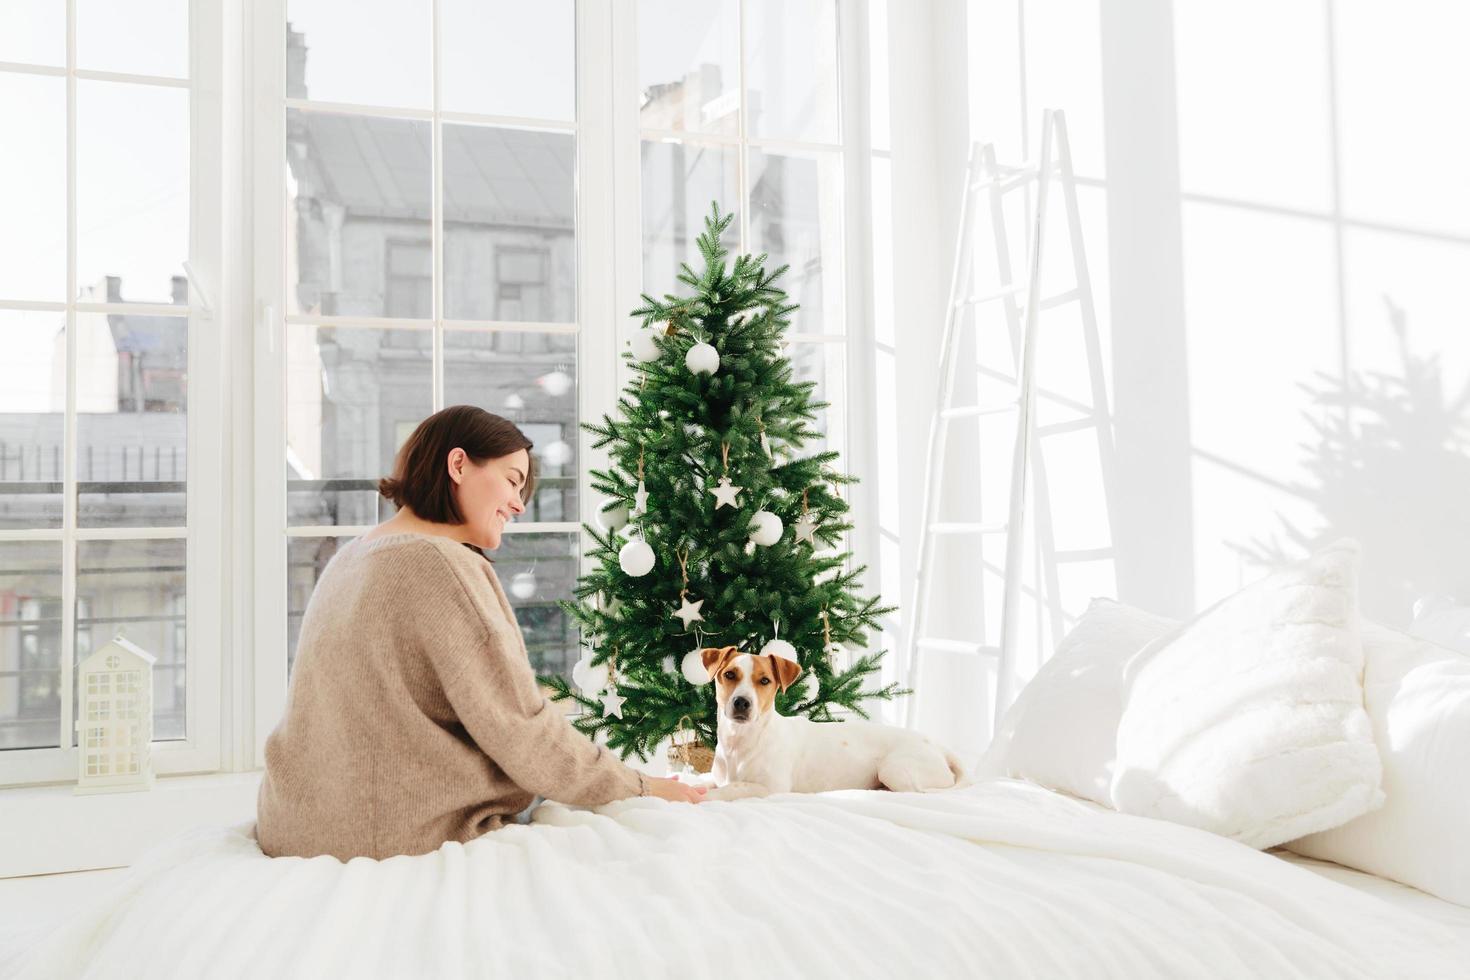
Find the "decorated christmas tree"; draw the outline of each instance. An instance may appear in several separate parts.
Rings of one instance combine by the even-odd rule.
[[[678,732],[713,747],[716,740],[715,694],[699,655],[701,648],[735,646],[742,652],[795,659],[804,668],[802,678],[776,698],[777,711],[831,722],[838,707],[866,716],[862,701],[897,697],[897,684],[865,690],[865,683],[880,667],[882,652],[859,653],[851,664],[846,650],[865,651],[867,632],[888,609],[855,593],[864,568],[847,569],[850,555],[840,550],[849,524],[840,489],[855,479],[834,470],[835,450],[803,455],[801,446],[819,435],[809,426],[825,403],[813,400],[814,381],[796,382],[781,340],[795,307],[775,283],[786,270],[764,271],[765,256],[740,256],[729,266],[719,237],[732,220],[715,206],[697,243],[705,268],[700,275],[684,264],[679,277],[692,296],[643,297],[642,325],[625,356],[637,375],[618,401],[618,417],[585,426],[609,452],[611,468],[593,471],[593,486],[606,496],[593,536],[592,569],[580,579],[568,611],[579,622],[587,650],[574,669],[572,684],[557,676],[544,678],[557,700],[574,699],[585,710],[574,723],[589,736],[602,731],[612,749],[644,758],[664,738]]]

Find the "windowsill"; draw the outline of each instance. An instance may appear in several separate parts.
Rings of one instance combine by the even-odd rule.
[[[0,845],[0,878],[128,866],[155,844],[197,827],[235,825],[253,820],[261,772],[250,772],[158,777],[150,790],[76,796],[73,783],[0,790],[0,811],[4,814]]]

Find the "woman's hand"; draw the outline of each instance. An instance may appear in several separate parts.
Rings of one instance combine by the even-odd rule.
[[[647,795],[674,802],[698,803],[703,801],[706,791],[704,787],[697,787],[682,783],[677,778],[663,778],[644,776]]]

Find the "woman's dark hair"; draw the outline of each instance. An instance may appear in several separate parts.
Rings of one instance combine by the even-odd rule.
[[[531,455],[532,442],[510,421],[474,406],[460,405],[445,408],[422,421],[399,450],[392,475],[379,481],[378,492],[399,508],[406,506],[421,518],[435,523],[462,524],[464,519],[455,499],[446,463],[449,451],[460,447],[474,463],[479,464],[526,449],[529,461],[525,484],[521,489],[522,502],[529,502],[536,486],[535,459]]]

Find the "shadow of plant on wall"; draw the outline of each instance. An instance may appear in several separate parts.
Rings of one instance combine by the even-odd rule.
[[[1316,445],[1303,444],[1310,481],[1291,488],[1319,511],[1318,527],[1301,527],[1277,513],[1283,528],[1270,538],[1232,546],[1250,563],[1270,568],[1291,561],[1345,535],[1358,539],[1363,547],[1359,603],[1365,616],[1393,625],[1407,624],[1414,600],[1428,593],[1446,593],[1470,600],[1470,422],[1470,384],[1456,395],[1446,395],[1442,368],[1437,355],[1418,356],[1410,349],[1406,313],[1385,296],[1389,320],[1396,337],[1401,367],[1398,375],[1375,371],[1352,372],[1344,379],[1322,373],[1302,387],[1313,403],[1305,413],[1316,434]]]

